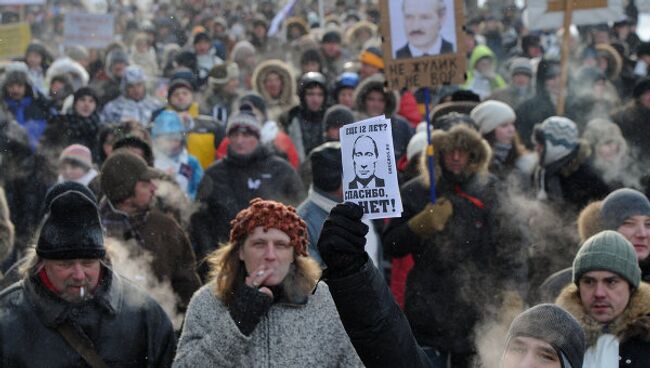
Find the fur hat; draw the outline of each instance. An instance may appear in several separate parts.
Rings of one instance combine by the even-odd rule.
[[[41,258],[48,259],[94,259],[103,258],[105,254],[102,229],[96,199],[93,193],[85,186],[74,182],[65,182],[56,185],[49,190],[46,196],[46,205],[47,213],[40,230],[36,251]]]
[[[573,262],[573,282],[578,284],[581,277],[586,273],[592,271],[608,271],[619,275],[628,281],[633,288],[638,288],[641,278],[641,272],[635,250],[631,243],[621,234],[615,231],[609,230],[605,230],[587,239],[580,248]]]
[[[499,126],[505,123],[515,122],[516,118],[515,111],[508,105],[502,102],[494,100],[489,100],[483,102],[478,105],[471,111],[470,116],[479,126],[479,130],[482,135],[485,135],[491,132]]]
[[[650,216],[650,202],[644,194],[636,190],[627,188],[622,188],[610,193],[603,201],[601,211],[601,219],[605,229],[612,230],[616,230],[630,217],[638,215]]]
[[[298,215],[294,207],[285,205],[279,202],[256,198],[250,201],[250,205],[238,213],[235,218],[231,222],[230,242],[234,244],[240,241],[244,241],[248,235],[252,233],[256,227],[262,226],[266,231],[272,228],[282,231],[289,236],[291,243],[295,250],[296,254],[303,256],[307,256],[307,245],[308,241],[306,224]]]

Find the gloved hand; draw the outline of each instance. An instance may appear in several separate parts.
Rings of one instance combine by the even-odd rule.
[[[348,203],[340,204],[333,208],[323,226],[317,245],[320,254],[327,267],[326,273],[328,276],[343,277],[347,276],[359,270],[367,261],[368,257],[364,249],[366,241],[365,236],[370,228],[360,220],[363,215],[363,211],[361,207],[355,204],[347,202]]]
[[[453,207],[451,202],[442,196],[435,204],[430,203],[419,213],[411,218],[408,222],[409,228],[421,238],[424,239],[432,237],[434,233],[444,230],[446,223],[453,214]]]
[[[249,336],[254,330],[256,326],[260,321],[263,316],[267,313],[273,301],[272,297],[254,287],[244,284],[242,284],[236,291],[232,301],[229,306],[229,311],[232,318],[242,334]]]

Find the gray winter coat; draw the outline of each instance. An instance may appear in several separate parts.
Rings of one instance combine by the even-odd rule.
[[[310,295],[306,305],[301,305],[277,303],[272,305],[267,315],[263,317],[250,336],[243,335],[237,327],[225,305],[216,297],[211,283],[204,286],[194,296],[190,302],[173,367],[205,367],[358,367],[363,366],[344,329],[327,286],[323,283],[319,283],[314,294]]]

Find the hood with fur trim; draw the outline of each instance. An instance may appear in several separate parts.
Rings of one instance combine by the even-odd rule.
[[[628,305],[621,315],[609,324],[609,331],[618,338],[621,343],[633,338],[638,338],[645,342],[650,342],[650,285],[642,282],[639,287],[632,295]],[[595,320],[587,314],[582,306],[577,286],[573,283],[564,288],[560,295],[556,300],[556,304],[562,307],[574,316],[584,329],[587,339],[587,346],[591,346],[595,345],[600,335],[603,335],[603,324]]]
[[[585,240],[598,233],[605,230],[602,224],[601,215],[602,201],[595,201],[587,205],[580,213],[577,220],[578,230],[580,238],[580,242],[584,242]]]
[[[72,82],[75,91],[76,90],[87,85],[89,81],[89,74],[81,64],[69,58],[65,57],[57,60],[51,65],[46,74],[46,85],[50,86],[52,80],[55,76],[64,75],[68,75]]]
[[[283,106],[291,106],[296,104],[296,81],[292,74],[290,66],[284,62],[278,59],[272,59],[260,63],[255,69],[252,76],[253,86],[254,91],[260,94],[268,103],[273,100],[264,89],[264,80],[269,72],[275,72],[279,74],[283,83],[283,88],[279,100],[279,104]]]
[[[369,93],[374,90],[379,90],[383,92],[386,98],[386,102],[384,112],[387,117],[393,116],[397,111],[400,102],[400,98],[397,92],[388,90],[384,87],[386,81],[384,76],[380,74],[375,74],[362,81],[356,88],[354,94],[356,109],[361,115],[366,116],[367,114],[364,101]]]
[[[434,148],[434,153],[436,164],[436,181],[440,179],[442,172],[442,155],[455,149],[460,149],[469,152],[469,161],[464,173],[468,176],[474,175],[487,176],[489,165],[491,161],[492,151],[487,141],[483,139],[480,133],[465,125],[461,124],[453,127],[449,131],[433,130],[431,137]],[[426,150],[424,150],[420,161],[420,171],[423,179],[426,186],[429,186],[429,173],[426,155]]]

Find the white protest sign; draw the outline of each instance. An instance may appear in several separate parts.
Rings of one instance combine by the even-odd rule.
[[[112,14],[76,13],[66,13],[64,24],[64,45],[68,46],[79,45],[90,48],[102,48],[106,46],[114,40],[114,18]]]
[[[340,129],[340,135],[343,173],[343,189],[344,201],[356,203],[363,208],[365,219],[400,217],[402,210],[392,136],[391,121],[383,116],[380,116],[346,125]]]
[[[576,0],[572,17],[572,25],[590,25],[620,20],[623,16],[623,5],[622,0]],[[533,30],[544,29],[557,29],[563,27],[564,12],[559,10],[563,8],[563,2],[556,0],[543,0],[541,1],[529,1],[524,18],[529,29]]]

